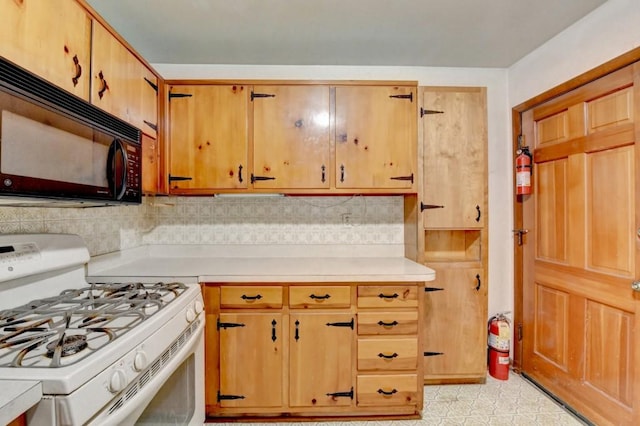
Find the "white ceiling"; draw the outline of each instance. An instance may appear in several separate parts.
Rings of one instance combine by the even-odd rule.
[[[87,0],[149,63],[288,65],[374,65],[460,67],[508,67],[533,50],[605,2],[607,0],[133,0]]]

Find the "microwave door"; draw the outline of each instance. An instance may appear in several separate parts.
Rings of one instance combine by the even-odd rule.
[[[51,117],[50,123],[55,120],[55,126],[48,124],[46,119],[39,121],[3,109],[1,118],[0,171],[3,176],[3,190],[7,192],[24,193],[33,195],[75,198],[82,195],[104,199],[113,198],[113,192],[109,184],[107,169],[112,138],[86,127],[81,127],[70,120],[67,124],[59,116]]]

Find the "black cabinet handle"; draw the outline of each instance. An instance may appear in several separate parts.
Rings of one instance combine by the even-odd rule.
[[[476,278],[477,284],[475,288],[476,291],[479,291],[481,287],[481,279],[479,274],[477,274],[475,278]]]
[[[300,323],[297,319],[295,322],[295,340],[298,341],[300,337],[299,334],[299,327]]]
[[[479,206],[480,205],[476,205],[476,207],[477,215],[475,220],[477,221],[475,222],[480,222],[481,216],[481,210]]]
[[[392,295],[386,295],[382,293],[381,292],[378,296],[379,298],[386,299],[394,299],[399,297],[400,296],[396,293],[395,293]]]
[[[274,343],[277,339],[276,334],[276,327],[277,323],[275,319],[271,321],[272,329],[272,333],[271,338]]]
[[[238,179],[241,184],[243,182],[242,173],[243,166],[241,165],[239,165],[238,170]]]
[[[243,294],[241,297],[241,299],[249,301],[250,300],[258,300],[262,299],[262,296],[259,294],[258,294],[255,296],[248,296]]]
[[[384,359],[392,359],[398,357],[398,354],[394,352],[394,353],[390,355],[386,355],[382,353],[379,353],[377,356]]]
[[[75,74],[72,78],[72,80],[74,87],[77,85],[82,74],[82,68],[80,64],[77,55],[75,55],[74,54],[73,61],[75,68]]]
[[[345,169],[344,165],[341,165],[340,168],[341,173],[340,176],[340,182],[344,182],[345,174]]]
[[[394,321],[389,323],[381,321],[380,320],[377,324],[384,327],[392,327],[398,325],[398,322],[394,320]]]
[[[323,164],[321,167],[321,182],[324,183],[326,181],[325,174],[326,167]]]
[[[387,396],[390,396],[398,392],[395,388],[390,391],[384,391],[383,389],[379,388],[377,392],[380,394]]]
[[[107,81],[104,77],[104,76],[101,70],[98,75],[99,78],[101,82],[101,87],[98,93],[99,98],[102,99],[103,96],[105,91],[109,89]]]
[[[325,300],[330,298],[331,296],[328,294],[326,294],[322,296],[316,296],[315,294],[311,294],[309,297],[312,299]]]

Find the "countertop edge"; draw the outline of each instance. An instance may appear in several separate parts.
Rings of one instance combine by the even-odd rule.
[[[15,419],[39,402],[43,396],[41,382],[37,381],[5,380],[1,380],[0,399],[0,424],[7,424]]]

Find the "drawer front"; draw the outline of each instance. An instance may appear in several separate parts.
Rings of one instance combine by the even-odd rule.
[[[373,375],[369,376],[359,375],[357,378],[357,406],[404,406],[417,404],[418,396],[418,379],[416,374],[408,374],[404,375]]]
[[[387,335],[410,334],[417,334],[418,330],[418,311],[385,311],[383,312],[360,312],[358,315],[358,335]]]
[[[351,287],[347,286],[291,286],[289,289],[289,306],[292,308],[338,308],[349,307],[351,303]]]
[[[384,308],[407,307],[417,307],[418,303],[418,285],[403,285],[399,286],[387,285],[382,286],[358,286],[358,297],[357,301],[358,307],[365,308]]]
[[[283,304],[283,288],[280,286],[221,286],[220,304],[221,308],[281,308]]]
[[[416,370],[418,357],[418,344],[417,337],[411,338],[396,338],[390,339],[362,338],[358,339],[357,366],[358,370],[363,371]]]

